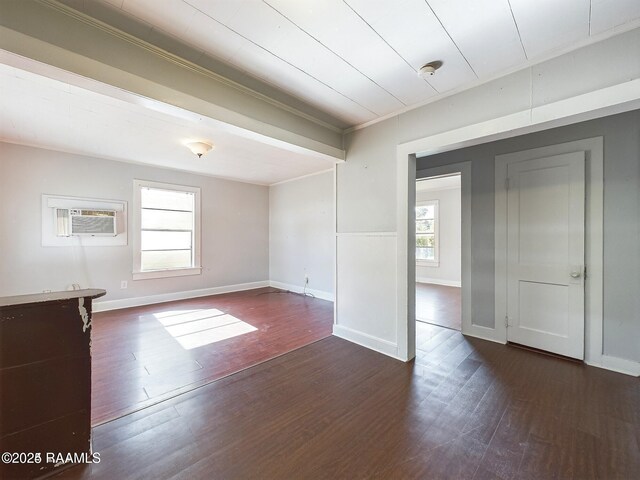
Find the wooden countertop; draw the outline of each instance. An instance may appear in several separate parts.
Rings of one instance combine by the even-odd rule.
[[[77,290],[54,292],[24,295],[0,297],[0,308],[19,305],[62,301],[77,298],[96,298],[104,296],[107,292],[103,289],[80,289],[82,290]]]

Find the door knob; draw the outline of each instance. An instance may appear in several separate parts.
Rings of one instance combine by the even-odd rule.
[[[581,272],[579,271],[572,271],[570,274],[571,277],[574,278],[580,278],[581,276]]]

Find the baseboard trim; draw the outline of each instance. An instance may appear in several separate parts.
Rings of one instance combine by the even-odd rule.
[[[461,281],[453,281],[438,279],[418,277],[416,279],[416,283],[424,283],[435,284],[439,285],[457,287],[461,287]]]
[[[620,373],[636,377],[640,377],[640,363],[633,361],[607,355],[601,355],[601,358],[591,361],[585,361],[588,365],[617,372]]]
[[[123,299],[112,300],[97,302],[93,302],[93,312],[101,312],[120,309],[173,301],[234,292],[266,287],[271,286],[269,281],[254,282],[216,287],[194,290],[161,294]]]
[[[268,282],[270,287],[276,288],[284,290],[289,290],[296,293],[303,293],[305,287],[280,282],[272,280]],[[325,300],[333,302],[334,301],[334,297],[333,293],[314,289],[308,288],[307,287],[306,292],[319,299]]]
[[[386,355],[401,361],[406,361],[398,356],[398,347],[395,343],[361,332],[334,323],[333,330],[333,335]]]
[[[640,362],[629,360],[607,355],[601,355],[599,358],[591,360],[583,360],[587,365],[620,373],[636,377],[640,377]],[[495,329],[476,325],[472,325],[470,329],[463,326],[463,335],[503,344],[507,343],[497,336]]]
[[[495,329],[487,327],[476,325],[467,326],[463,325],[462,328],[462,335],[468,336],[501,344],[506,344],[505,339],[500,338]]]

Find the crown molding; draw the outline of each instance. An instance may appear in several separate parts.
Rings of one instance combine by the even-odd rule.
[[[522,64],[470,83],[435,96],[421,102],[406,106],[372,120],[356,125],[344,129],[343,134],[347,135],[355,131],[360,130],[417,109],[472,89],[492,82],[499,79],[518,72],[529,69],[535,66],[580,49],[614,37],[630,31],[640,27],[640,19],[617,26],[611,29],[589,37],[581,41],[566,47],[561,48],[534,58]]]
[[[144,49],[151,53],[179,66],[210,78],[215,81],[292,114],[336,133],[344,134],[344,129],[324,121],[302,111],[225,77],[201,66],[165,50],[130,34],[61,3],[56,0],[35,0],[40,4],[106,33],[136,46]]]

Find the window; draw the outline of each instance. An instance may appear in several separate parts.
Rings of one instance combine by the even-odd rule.
[[[200,188],[190,187],[135,180],[134,189],[135,224],[134,229],[134,265],[133,280],[197,274],[201,273],[200,262]]]
[[[416,207],[416,260],[418,264],[426,265],[437,266],[439,261],[438,256],[438,200],[419,202]]]

